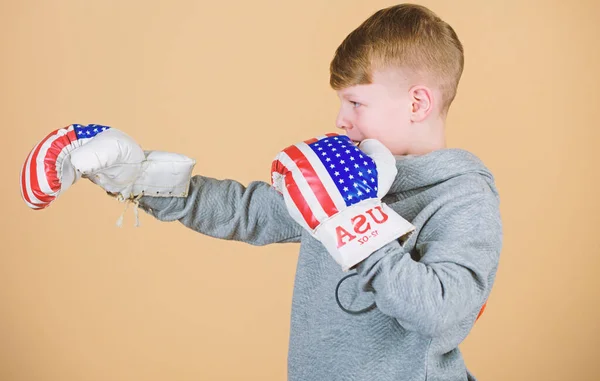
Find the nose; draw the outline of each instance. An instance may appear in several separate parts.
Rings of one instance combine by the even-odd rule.
[[[340,110],[336,118],[336,127],[344,130],[349,129],[351,128],[351,124],[347,117],[344,115],[343,110]]]

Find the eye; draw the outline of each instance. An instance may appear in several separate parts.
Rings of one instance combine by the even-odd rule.
[[[352,101],[349,101],[352,105],[355,109],[356,108],[360,106],[360,103]]]

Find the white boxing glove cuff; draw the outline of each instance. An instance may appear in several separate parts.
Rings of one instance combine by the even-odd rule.
[[[142,165],[141,173],[133,185],[131,192],[131,196],[144,195],[154,197],[187,197],[193,169],[197,161],[184,155],[175,153],[160,151],[145,151],[146,158]]]
[[[344,273],[365,259],[373,253],[395,239],[405,240],[415,229],[413,225],[395,212],[389,206],[374,198],[365,200],[342,211],[321,224],[313,234],[325,247],[342,269]]]

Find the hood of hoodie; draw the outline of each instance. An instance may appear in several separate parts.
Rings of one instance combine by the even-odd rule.
[[[454,148],[447,148],[433,151],[423,155],[417,155],[395,156],[398,173],[389,191],[394,193],[408,191],[419,188],[433,186],[440,183],[457,176],[474,173],[480,175],[485,179],[493,193],[498,197],[498,193],[492,173],[477,156],[466,150]]]

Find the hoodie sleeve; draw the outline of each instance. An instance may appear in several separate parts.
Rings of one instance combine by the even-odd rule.
[[[266,182],[254,181],[245,186],[234,180],[222,180],[196,175],[191,180],[188,196],[184,198],[164,198],[143,196],[139,201],[141,209],[161,221],[179,221],[185,226],[197,232],[220,239],[240,241],[259,246],[268,244],[277,243],[299,242],[302,234],[302,227],[289,216],[282,196]]]
[[[429,337],[435,337],[464,320],[473,323],[489,295],[498,265],[502,236],[502,230],[497,198],[493,195],[480,193],[460,197],[443,205],[422,227],[415,246],[417,261],[395,240],[374,253],[357,266],[361,290],[374,292],[376,303],[380,311],[397,319],[403,327]]]

